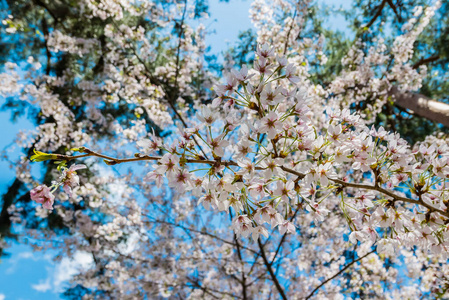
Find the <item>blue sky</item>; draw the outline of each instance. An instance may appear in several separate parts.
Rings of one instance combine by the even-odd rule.
[[[206,44],[211,46],[212,53],[218,53],[227,49],[229,45],[236,41],[239,32],[253,27],[249,18],[249,11],[251,4],[251,0],[239,0],[235,1],[231,0],[228,2],[223,2],[211,1],[209,10],[210,14],[210,18],[204,23],[209,32],[216,32],[206,37]]]
[[[2,258],[0,264],[0,300],[19,299],[43,299],[47,300],[58,299],[64,285],[64,281],[68,279],[80,264],[85,266],[89,264],[88,258],[80,252],[75,262],[64,258],[61,262],[56,263],[52,261],[52,253],[33,252],[31,248],[25,245],[15,245],[7,250],[13,255],[7,258]],[[227,2],[219,2],[215,0],[210,2],[209,6],[210,18],[204,23],[209,32],[214,32],[206,38],[207,45],[211,45],[212,53],[219,53],[236,41],[239,31],[245,30],[252,27],[249,18],[249,9],[251,4],[250,0],[231,0]],[[33,129],[33,124],[23,117],[13,124],[10,120],[10,112],[0,111],[0,151],[13,143],[14,139],[19,131]],[[0,160],[0,190],[2,194],[14,179],[15,173],[9,166],[7,162]],[[345,27],[345,20],[340,16],[335,16],[329,19],[329,26]],[[328,4],[343,5],[347,6],[350,1],[338,0],[327,0],[322,2]],[[0,98],[0,107],[6,99]]]
[[[81,253],[75,256],[76,260],[63,259],[61,262],[56,263],[52,261],[53,253],[34,252],[28,246],[22,245],[17,245],[10,249],[12,253],[11,257],[2,260],[0,267],[0,282],[4,283],[0,287],[0,300],[7,299],[27,300],[36,299],[44,299],[49,300],[56,299],[60,299],[59,295],[63,290],[66,281],[75,273],[77,268],[81,265],[86,266],[89,262],[87,256]]]

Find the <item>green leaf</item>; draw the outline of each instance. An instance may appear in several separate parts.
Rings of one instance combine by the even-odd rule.
[[[71,151],[80,152],[82,153],[83,151],[84,153],[85,147],[80,147],[78,148],[74,148],[70,149]]]
[[[65,160],[61,161],[55,161],[54,163],[58,165],[57,170],[60,171],[64,168],[68,167],[67,166],[67,161]]]
[[[50,160],[54,160],[58,158],[59,157],[55,154],[50,154],[39,151],[38,151],[35,149],[33,150],[35,154],[32,156],[31,156],[30,160],[33,162],[40,162]]]

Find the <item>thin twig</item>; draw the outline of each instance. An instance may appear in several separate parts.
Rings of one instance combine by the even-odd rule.
[[[199,234],[206,235],[210,237],[220,241],[226,244],[232,245],[235,246],[235,244],[231,242],[221,238],[217,236],[207,232],[194,229],[178,224],[160,220],[157,220],[153,221],[149,220],[146,222],[153,223],[160,223],[168,225],[175,227],[182,228],[180,229],[191,231]],[[258,253],[258,252],[250,248],[240,245],[241,248],[250,252],[254,253]]]
[[[282,246],[286,239],[288,233],[286,232],[285,232],[281,239],[273,257],[270,264],[273,265],[274,262],[276,258],[279,253]],[[295,218],[299,210],[298,206],[294,214],[290,220],[290,222]]]
[[[241,282],[243,295],[243,299],[246,300],[248,299],[247,294],[246,278],[245,273],[244,263],[241,251],[241,247],[236,233],[234,233],[234,237],[235,245],[237,249],[237,253],[240,261],[241,262],[242,274],[242,278]],[[232,223],[232,212],[230,207],[229,209],[229,215],[231,223]]]
[[[187,0],[185,0],[184,3],[184,8],[181,21],[180,24],[180,31],[178,41],[177,53],[176,60],[176,64],[175,83],[175,89],[179,88],[178,87],[178,79],[180,67],[179,65],[180,55],[180,50],[182,42],[182,37],[184,29],[184,23],[187,6]]]
[[[324,281],[319,285],[306,297],[303,299],[307,300],[312,297],[314,293],[318,290],[324,285],[328,282],[332,280],[338,276],[346,270],[355,263],[356,263],[369,255],[375,252],[377,250],[374,250],[370,252],[359,258],[355,260],[354,260],[343,268],[338,272],[331,277],[327,279]]]
[[[174,104],[175,100],[176,97],[171,97],[171,95],[163,84],[154,76],[153,75],[151,70],[138,54],[135,48],[131,46],[131,50],[132,50],[134,55],[140,63],[144,66],[145,71],[144,75],[145,74],[150,81],[150,83],[154,84],[161,87],[167,97],[167,101],[169,105],[174,112],[185,128],[188,128],[188,126],[186,122],[185,122],[183,118],[177,110]],[[193,139],[195,143],[198,147],[203,155],[207,158],[206,154],[203,150],[196,138],[193,135]],[[118,31],[123,34],[120,30],[119,26],[114,22],[113,24]]]
[[[289,28],[288,33],[287,31],[286,42],[285,40],[283,55],[285,55],[286,54],[289,40],[289,37],[291,33],[291,31],[295,22],[295,20],[297,13],[297,9],[298,9],[295,5],[295,9],[294,14],[292,20],[291,26]]]
[[[266,266],[271,278],[275,285],[280,295],[283,300],[287,300],[287,297],[283,289],[278,280],[276,275],[273,270],[271,265],[268,260],[265,253],[264,247],[259,238],[257,241],[259,246],[261,255],[263,259],[265,266]]]

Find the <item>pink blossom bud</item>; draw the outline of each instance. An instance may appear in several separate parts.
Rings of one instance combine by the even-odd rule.
[[[46,185],[40,185],[30,191],[30,196],[32,200],[42,204],[44,208],[48,209],[52,209],[53,207],[52,206],[54,202],[54,196]]]

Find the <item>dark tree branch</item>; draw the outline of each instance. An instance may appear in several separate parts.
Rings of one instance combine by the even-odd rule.
[[[355,260],[354,260],[343,268],[338,272],[331,277],[325,280],[312,291],[305,299],[306,300],[310,299],[316,291],[317,291],[324,285],[328,282],[332,280],[341,274],[351,266],[369,255],[375,252],[377,250],[374,250],[370,252],[359,258]]]
[[[241,247],[236,234],[234,232],[234,238],[235,244],[237,251],[238,256],[241,263],[242,271],[242,276],[241,283],[242,287],[243,299],[246,300],[248,299],[247,294],[246,278],[244,268],[245,263],[243,260],[241,251]],[[229,209],[229,215],[231,223],[232,223],[232,212],[230,207]]]
[[[441,57],[438,55],[434,55],[427,58],[424,58],[415,63],[412,67],[414,68],[412,69],[417,69],[419,66],[433,62],[438,60]]]
[[[395,14],[398,19],[399,23],[400,21],[401,23],[402,19],[400,15],[397,10],[396,6],[393,4],[392,0],[387,0],[387,1],[389,5],[393,10]]]
[[[287,233],[286,231],[282,237],[280,242],[279,243],[272,260],[270,264],[273,265],[274,262],[277,256],[278,255],[281,248],[286,239]],[[291,222],[295,218],[299,210],[299,207],[297,207],[294,214],[290,220]]]
[[[394,199],[392,201],[399,201],[413,204],[425,207],[431,212],[437,212],[449,218],[449,211],[444,211],[421,200],[417,200],[401,196],[395,193],[378,185],[372,185],[368,184],[347,182],[343,180],[334,178],[329,178],[329,180],[341,185],[343,187],[347,187],[377,191]],[[81,155],[73,156],[58,154],[53,154],[52,160],[64,160],[68,161],[80,158],[91,156],[103,158],[108,165],[112,165],[130,162],[154,160],[160,160],[162,157],[144,155],[131,158],[120,159],[98,153],[87,148],[78,149],[82,153],[87,153]],[[238,164],[233,161],[210,160],[200,159],[186,159],[185,163],[200,163],[207,164],[214,166],[218,164],[224,166],[237,166]],[[300,179],[304,178],[306,175],[287,167],[281,166],[280,168],[286,172],[295,175]],[[256,167],[255,170],[263,170],[264,168],[260,167]],[[449,106],[445,104],[448,108]]]
[[[448,128],[449,128],[449,104],[431,99],[419,93],[405,92],[400,91],[397,87],[393,86],[388,93],[389,96],[393,96],[393,100],[395,105],[404,109],[407,109],[413,111],[408,114],[418,115],[427,119],[434,122],[442,124]],[[359,85],[354,86],[346,87],[346,91],[331,96],[338,96],[344,94],[349,90],[357,90],[355,89],[366,87],[366,85]],[[427,58],[428,62],[431,62],[430,58]]]
[[[259,246],[261,255],[263,259],[265,265],[269,273],[271,278],[275,285],[280,295],[283,300],[287,300],[287,297],[283,289],[278,280],[276,275],[273,270],[271,265],[268,260],[265,253],[264,247],[259,238],[257,241]]]
[[[54,20],[55,24],[56,25],[59,21],[59,19],[57,15],[50,9],[46,3],[41,0],[33,0],[33,1],[36,5],[40,6],[46,10]]]
[[[42,21],[42,27],[44,35],[45,43],[46,54],[47,58],[46,71],[46,75],[50,75],[51,65],[51,52],[48,45],[49,32],[47,22],[45,18],[43,18]]]
[[[285,55],[287,51],[288,43],[291,32],[292,29],[295,22],[296,17],[297,13],[297,7],[295,7],[294,15],[293,15],[291,27],[290,25],[289,29],[287,33],[286,40],[286,42],[285,40],[283,55]]]
[[[377,19],[381,14],[384,7],[387,1],[388,0],[383,0],[381,4],[380,4],[378,9],[376,13],[368,24],[365,26],[363,27],[370,28]]]
[[[197,230],[183,226],[183,225],[172,223],[165,221],[160,220],[156,220],[154,221],[148,221],[146,222],[153,223],[160,223],[183,229],[185,231],[189,231],[208,236],[212,238],[220,241],[226,244],[230,245],[235,246],[235,244],[231,242],[221,238],[215,235],[205,231]],[[240,248],[248,251],[254,253],[256,253],[256,251],[250,248],[240,245]]]
[[[180,55],[180,50],[182,42],[182,37],[184,30],[183,26],[184,26],[185,17],[187,6],[187,0],[185,0],[184,3],[184,8],[180,24],[179,40],[178,43],[176,59],[176,64],[175,83],[175,89],[179,88],[178,87],[178,79],[180,67],[179,65]],[[176,99],[171,99],[174,101],[176,101]]]

